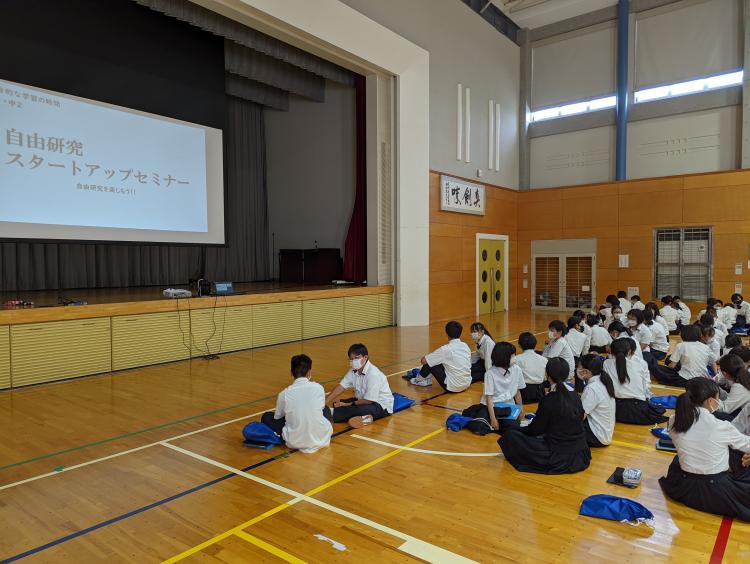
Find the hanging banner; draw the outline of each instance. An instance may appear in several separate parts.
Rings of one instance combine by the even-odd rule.
[[[441,175],[441,201],[440,210],[447,211],[480,215],[485,215],[485,186],[469,182],[448,176]]]

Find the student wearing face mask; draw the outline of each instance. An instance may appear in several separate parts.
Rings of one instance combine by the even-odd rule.
[[[645,307],[645,310],[651,310],[654,322],[657,323],[663,327],[665,334],[669,334],[668,326],[666,320],[661,316],[660,311],[658,307],[655,302],[648,302]]]
[[[479,322],[475,322],[470,326],[471,336],[476,345],[476,351],[471,351],[471,377],[472,383],[480,381],[484,381],[485,374],[492,366],[491,354],[495,344],[490,333],[483,324]]]
[[[735,324],[737,320],[737,310],[733,303],[729,302],[722,307],[719,311],[718,317],[730,330],[733,329]]]
[[[672,296],[664,296],[661,300],[663,306],[659,311],[660,315],[666,322],[668,331],[670,335],[675,335],[679,334],[679,330],[677,326],[679,317],[678,310],[672,307]]]
[[[636,358],[642,361],[644,361],[643,351],[640,345],[628,327],[618,321],[609,324],[608,331],[611,337],[612,341],[622,338],[627,338],[632,341]]]
[[[687,381],[694,378],[708,376],[707,366],[713,366],[717,359],[709,348],[702,340],[702,331],[697,325],[686,325],[681,328],[682,342],[677,344],[666,365],[657,365],[653,372],[653,376],[660,384],[672,386],[684,387]]]
[[[612,339],[607,330],[600,325],[600,319],[598,315],[592,314],[588,314],[586,321],[586,325],[591,329],[591,337],[589,347],[589,351],[600,353],[606,353],[608,347],[611,343]]]
[[[571,317],[578,317],[581,321],[580,325],[580,329],[586,336],[589,340],[591,336],[591,328],[585,323],[587,316],[583,310],[579,309],[574,311]]]
[[[640,296],[638,295],[633,295],[630,299],[631,305],[631,309],[645,310],[645,306],[641,300]]]
[[[581,359],[581,363],[577,370],[577,376],[586,384],[581,397],[582,404],[585,414],[584,427],[589,447],[604,447],[609,445],[612,440],[616,420],[615,416],[616,410],[615,394],[613,383],[609,375],[603,371],[603,360],[596,354],[587,354]]]
[[[627,324],[630,331],[638,346],[641,350],[643,359],[650,365],[654,363],[651,354],[650,344],[653,339],[653,335],[649,327],[644,324],[645,318],[643,311],[632,309],[627,316]]]
[[[729,390],[728,394],[720,403],[716,416],[729,421],[733,420],[737,415],[746,405],[750,404],[750,373],[747,369],[744,361],[737,355],[730,353],[720,359],[719,364],[720,371],[719,382],[724,388]]]
[[[462,332],[462,325],[456,321],[451,321],[446,324],[445,329],[449,342],[428,354],[421,359],[422,366],[419,376],[409,379],[410,383],[417,386],[427,387],[432,385],[433,375],[444,390],[454,393],[462,392],[472,384],[471,369],[471,352],[468,346],[460,339]]]
[[[559,357],[566,361],[569,367],[569,377],[571,381],[574,378],[575,364],[574,356],[571,348],[565,337],[567,330],[565,324],[559,320],[554,320],[548,324],[548,336],[549,340],[543,351],[542,355],[549,360],[553,358]]]
[[[687,383],[685,392],[678,397],[674,416],[670,419],[669,433],[677,451],[665,477],[660,478],[659,483],[665,495],[694,509],[718,515],[750,521],[750,472],[747,468],[750,464],[750,437],[741,433],[731,423],[718,419],[712,415],[719,405],[719,390],[716,383],[706,378],[694,378]],[[745,455],[737,458],[742,463],[730,473],[730,449],[735,449]]]
[[[627,295],[625,291],[620,290],[617,294],[618,302],[623,314],[628,314],[632,306],[630,300],[628,300]]]
[[[660,361],[665,359],[669,349],[669,343],[666,331],[663,326],[653,320],[653,309],[647,308],[643,310],[644,320],[644,325],[651,331],[652,337],[650,344],[649,343],[651,362],[649,365],[650,370]]]
[[[360,428],[393,413],[393,397],[386,375],[370,362],[367,347],[363,344],[354,344],[349,348],[348,353],[351,368],[343,378],[340,383],[327,397],[327,405],[333,409],[333,422],[347,422],[352,428]],[[337,400],[342,393],[349,389],[354,389],[355,394],[354,398],[343,400]]]
[[[686,325],[690,324],[692,316],[690,308],[683,302],[679,296],[672,296],[672,305],[677,311],[678,318],[679,324]]]
[[[734,330],[740,330],[746,327],[750,318],[750,303],[746,302],[741,294],[734,293],[731,297],[731,301],[736,311],[736,316],[734,326]]]

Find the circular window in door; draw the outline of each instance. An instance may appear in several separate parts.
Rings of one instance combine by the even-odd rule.
[[[495,293],[495,299],[498,303],[500,301],[501,297],[501,293],[498,289]]]
[[[495,279],[496,281],[500,281],[500,272],[501,271],[497,270],[495,272]]]
[[[482,295],[482,301],[483,303],[487,303],[487,301],[488,297],[487,292],[483,292]]]
[[[485,261],[487,260],[488,256],[487,250],[483,250],[482,253],[482,260]]]
[[[482,271],[482,280],[483,282],[487,282],[488,274],[487,276],[487,271]]]
[[[499,250],[496,250],[495,257],[497,261],[500,261],[501,255]]]

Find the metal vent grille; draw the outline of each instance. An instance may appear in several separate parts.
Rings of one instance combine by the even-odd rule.
[[[382,141],[380,149],[381,155],[380,162],[381,166],[380,183],[380,251],[379,276],[381,283],[386,284],[392,283],[392,245],[393,241],[392,230],[392,219],[393,215],[392,198],[391,165],[390,144]]]
[[[704,301],[711,295],[711,227],[699,227],[697,228],[669,228],[655,230],[654,269],[655,293],[657,297],[668,295],[680,295],[682,299],[690,301]]]
[[[559,265],[560,257],[535,257],[535,289],[534,302],[535,306],[548,307],[558,307],[560,302],[560,280]]]
[[[565,264],[566,308],[576,309],[580,308],[589,310],[592,306],[592,301],[593,257],[580,256],[578,257],[566,257]]]

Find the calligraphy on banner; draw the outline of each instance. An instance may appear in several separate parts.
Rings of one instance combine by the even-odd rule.
[[[441,175],[441,210],[479,215],[485,215],[485,186],[472,183],[448,176]]]

